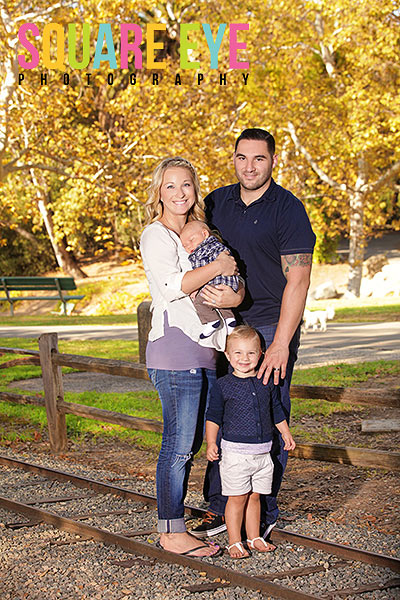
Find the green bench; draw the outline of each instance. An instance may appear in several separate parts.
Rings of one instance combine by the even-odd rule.
[[[43,300],[48,300],[61,301],[63,305],[63,309],[64,315],[67,315],[67,302],[73,300],[81,300],[85,295],[66,295],[63,293],[77,289],[74,279],[70,277],[0,277],[0,287],[5,293],[6,297],[0,297],[0,301],[8,301],[10,304],[10,311],[12,316],[14,313],[14,303],[18,301]],[[10,292],[19,292],[22,291],[53,291],[58,293],[50,296],[11,296]]]

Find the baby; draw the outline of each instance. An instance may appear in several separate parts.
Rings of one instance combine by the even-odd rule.
[[[247,548],[257,552],[269,552],[276,548],[259,536],[260,526],[260,494],[270,494],[274,467],[270,456],[274,427],[276,427],[282,436],[285,450],[293,450],[296,444],[290,432],[276,386],[270,380],[266,386],[257,377],[257,367],[262,353],[260,339],[257,331],[246,325],[241,325],[234,330],[227,339],[226,349],[225,353],[234,372],[218,379],[211,389],[209,406],[206,415],[206,427],[207,457],[209,461],[219,460],[219,448],[217,442],[218,431],[222,430],[220,471],[223,495],[228,496],[225,512],[225,518],[229,541],[227,549],[231,558],[237,559],[249,557],[249,553],[241,538],[242,524],[244,523],[247,535]]]
[[[193,268],[204,266],[215,260],[220,253],[224,251],[229,251],[227,247],[218,240],[211,232],[208,226],[204,222],[192,220],[188,222],[182,229],[180,237],[182,244],[189,255],[189,260]],[[203,331],[200,335],[200,339],[204,339],[210,336],[221,324],[221,320],[226,324],[228,335],[236,325],[235,316],[230,309],[213,308],[205,303],[199,289],[195,294],[193,302],[199,317],[204,327]],[[230,286],[236,293],[239,286],[239,281],[238,276],[224,276],[220,275],[209,281],[207,285],[213,285],[224,284]]]

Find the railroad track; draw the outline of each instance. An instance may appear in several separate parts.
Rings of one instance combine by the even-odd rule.
[[[271,568],[272,555],[255,555],[247,561],[233,561],[225,556],[215,559],[201,559],[173,554],[156,547],[150,538],[155,532],[156,516],[155,512],[156,500],[153,496],[139,493],[127,488],[11,458],[0,456],[3,474],[2,478],[8,489],[7,496],[0,496],[0,508],[25,516],[23,521],[8,521],[4,526],[14,530],[46,524],[79,537],[61,543],[66,544],[89,539],[108,545],[113,545],[137,556],[181,566],[198,571],[213,581],[183,587],[192,592],[204,592],[227,586],[239,586],[248,590],[256,590],[266,595],[290,600],[317,599],[334,600],[373,591],[387,598],[387,590],[400,591],[400,579],[395,574],[400,572],[400,559],[310,537],[275,528],[271,539],[280,545],[277,552],[305,552],[303,558],[308,563],[295,568]],[[309,578],[318,574],[322,577],[334,571],[337,582],[342,583],[341,589],[328,589],[323,593],[310,589]],[[367,572],[365,584],[356,587],[346,586],[347,575],[355,563],[364,563]],[[117,514],[120,519],[126,517],[127,530],[113,531],[113,522]],[[186,506],[188,517],[199,518],[205,511],[194,506]],[[22,485],[13,486],[15,470],[24,471],[27,475]],[[82,512],[82,504],[91,508]],[[131,526],[141,522],[135,529]],[[86,524],[87,519],[94,524]]]

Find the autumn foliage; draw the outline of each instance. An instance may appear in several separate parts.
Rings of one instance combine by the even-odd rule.
[[[8,274],[38,274],[25,249],[31,248],[39,269],[46,268],[51,247],[60,267],[80,277],[79,258],[115,249],[136,253],[149,177],[157,161],[168,155],[183,155],[192,161],[200,173],[203,192],[234,181],[231,159],[235,137],[246,126],[262,126],[275,134],[280,161],[274,178],[294,192],[306,205],[318,238],[316,256],[320,260],[331,259],[339,236],[350,236],[350,291],[358,294],[365,237],[386,227],[400,228],[397,180],[400,172],[400,69],[399,65],[400,17],[392,0],[373,3],[362,0],[333,0],[328,3],[315,0],[252,0],[251,11],[225,0],[190,2],[110,0],[106,3],[83,0],[79,2],[35,0],[31,3],[1,0],[0,77],[0,269]],[[66,59],[63,70],[39,68],[22,71],[17,64],[19,26],[30,20],[41,30],[46,23],[57,22],[67,28],[69,23],[90,23],[91,54],[94,50],[97,24],[110,22],[117,56],[120,23],[163,23],[166,31],[159,32],[157,58],[167,65],[163,70],[136,69],[132,60],[126,69],[112,70],[104,60],[98,69],[71,69]],[[188,57],[200,62],[200,70],[180,69],[180,23],[209,23],[215,38],[220,23],[249,23],[249,30],[239,37],[248,44],[241,58],[250,62],[248,71],[230,69],[228,37],[225,33],[218,56],[218,69],[210,69],[210,53],[201,30],[190,33],[197,46]],[[10,263],[10,245],[21,250],[21,262]],[[40,74],[47,74],[47,85],[41,85]],[[82,29],[77,28],[77,47],[81,41]],[[153,85],[154,72],[159,74],[159,85]],[[226,84],[220,84],[220,74],[226,74]],[[69,75],[69,85],[64,84],[63,75]],[[245,86],[242,73],[250,75]],[[25,77],[19,86],[19,72]]]

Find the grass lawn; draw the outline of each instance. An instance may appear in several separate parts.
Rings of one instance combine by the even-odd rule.
[[[6,327],[19,326],[17,327],[30,326],[64,326],[87,325],[110,325],[133,326],[137,326],[137,316],[134,312],[133,314],[105,315],[88,316],[82,315],[73,315],[69,316],[59,315],[21,315],[15,314],[13,317],[5,314],[0,314],[0,326]]]
[[[400,361],[374,361],[365,363],[351,364],[342,364],[298,370],[294,373],[293,383],[305,385],[318,385],[351,387],[375,377],[383,378],[400,374]],[[150,419],[161,420],[161,408],[156,392],[110,393],[87,392],[77,393],[65,393],[65,400]],[[15,440],[25,441],[38,439],[46,429],[46,417],[44,408],[26,405],[15,405],[0,401],[0,445]],[[159,447],[161,436],[156,432],[138,431],[71,415],[66,415],[68,438],[84,442],[86,436],[117,437],[121,439],[130,440],[142,447],[155,450]],[[106,358],[137,361],[138,343],[124,340],[118,341],[72,341],[60,340],[58,348],[61,352]],[[292,412],[293,421],[299,422],[303,416],[328,416],[335,412],[342,412],[355,409],[352,405],[314,400],[293,399]],[[0,370],[0,391],[7,391],[9,382],[40,376],[41,371],[40,367],[28,365]],[[37,349],[36,339],[4,338],[0,342],[1,347],[13,347],[29,349]],[[6,354],[0,357],[0,363],[15,358],[15,354]],[[13,392],[28,392],[13,388]],[[63,368],[64,373],[72,370]]]
[[[343,323],[348,322],[375,322],[400,321],[400,304],[392,304],[390,305],[347,307],[337,308],[334,322],[339,322]]]
[[[311,301],[307,306],[311,311],[320,310],[325,310],[328,306],[332,306],[335,310],[335,316],[332,322],[337,322],[341,323],[348,322],[381,322],[396,321],[400,320],[400,306],[399,299],[394,297],[386,298],[365,298],[354,300],[347,300],[337,299],[331,300]]]

